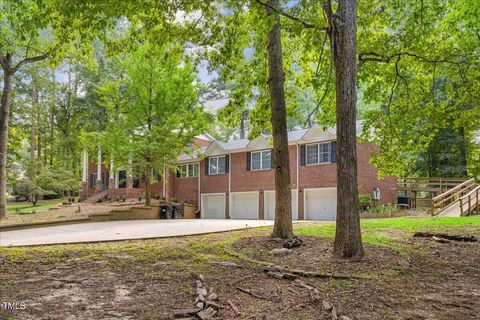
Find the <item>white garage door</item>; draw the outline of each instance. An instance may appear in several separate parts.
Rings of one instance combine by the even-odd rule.
[[[305,219],[314,220],[332,220],[336,219],[336,205],[337,201],[336,188],[323,188],[319,189],[304,189],[305,205]]]
[[[265,191],[264,193],[265,211],[265,219],[275,219],[275,191]],[[292,219],[297,221],[298,217],[298,201],[297,190],[296,189],[292,190],[291,189],[292,203]]]
[[[209,219],[225,219],[225,194],[202,194],[201,205],[201,217]]]
[[[259,203],[259,192],[242,192],[240,193],[231,193],[230,219],[258,219]]]

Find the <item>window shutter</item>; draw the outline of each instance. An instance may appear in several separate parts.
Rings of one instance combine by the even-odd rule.
[[[229,173],[229,155],[226,155],[225,158],[225,173]]]
[[[331,163],[336,163],[336,141],[332,141],[331,144]]]
[[[209,175],[209,158],[205,158],[205,174],[206,176]]]
[[[271,149],[271,167],[272,169],[275,168],[274,165],[274,151],[275,150]]]
[[[300,148],[300,165],[303,166],[306,164],[306,147],[305,145],[301,145]]]
[[[179,178],[181,177],[181,174],[180,169],[181,171],[180,167],[177,167],[176,177]]]
[[[246,169],[247,171],[251,171],[251,152],[247,152],[246,155],[247,159],[246,157]]]

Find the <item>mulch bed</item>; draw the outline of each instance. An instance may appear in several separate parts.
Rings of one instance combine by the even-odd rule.
[[[333,240],[322,238],[302,236],[300,238],[303,242],[301,246],[293,249],[293,253],[285,256],[274,256],[269,253],[271,250],[282,247],[282,241],[275,241],[268,237],[254,237],[243,239],[232,245],[232,248],[236,250],[244,250],[241,252],[250,258],[279,265],[283,267],[294,269],[302,269],[306,271],[349,274],[366,274],[387,272],[397,267],[403,259],[397,251],[387,247],[364,245],[365,257],[360,260],[346,260],[333,257]]]
[[[229,236],[225,233],[210,235],[206,238],[196,237],[118,243],[117,249],[99,251],[71,250],[58,255],[41,251],[32,251],[15,259],[8,255],[8,249],[0,250],[0,295],[4,301],[26,301],[26,310],[8,311],[0,308],[0,319],[28,319],[141,319],[174,319],[175,310],[195,307],[197,281],[201,273],[205,277],[205,285],[219,296],[215,301],[220,307],[212,319],[286,320],[307,319],[332,320],[332,316],[323,309],[325,300],[334,306],[339,317],[346,316],[352,319],[385,320],[393,319],[426,320],[448,319],[465,320],[480,319],[480,243],[439,243],[428,238],[405,237],[400,244],[409,248],[401,255],[391,248],[365,245],[366,258],[360,261],[345,261],[332,258],[332,240],[302,236],[303,246],[294,249],[293,255],[282,257],[271,257],[267,251],[282,245],[268,240],[268,231],[242,231],[234,233],[248,236],[230,246],[249,257],[311,271],[358,273],[370,275],[367,279],[301,279],[307,286],[300,285],[291,280],[271,278],[258,267],[235,258],[230,260],[238,265],[223,262],[226,256],[217,256],[208,246],[199,250],[199,255],[209,259],[204,263],[192,256],[141,255],[150,247],[169,248],[173,245],[188,247],[202,242],[213,245]],[[409,267],[401,270],[396,269],[404,254],[408,257]],[[238,308],[239,315],[229,306],[228,300]],[[93,249],[101,245],[91,244],[84,247]]]

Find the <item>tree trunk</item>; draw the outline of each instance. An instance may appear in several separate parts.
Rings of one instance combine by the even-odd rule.
[[[150,206],[151,204],[150,180],[150,176],[151,168],[147,168],[145,171],[145,204],[146,206]]]
[[[9,116],[11,100],[13,74],[11,71],[11,65],[12,59],[11,55],[7,55],[6,58],[7,68],[3,70],[4,79],[2,96],[1,99],[0,128],[0,219],[6,219],[7,215],[6,181],[7,149],[8,134]]]
[[[267,16],[275,18],[275,23],[268,34],[268,46],[267,44],[269,73],[268,81],[270,97],[273,146],[273,151],[275,175],[275,219],[274,228],[272,236],[285,239],[293,236],[291,204],[291,190],[290,175],[289,154],[287,134],[287,121],[285,100],[284,87],[285,77],[283,68],[280,18],[277,12],[271,8],[279,8],[279,0],[268,0],[269,6],[267,9]]]
[[[336,231],[334,247],[334,252],[336,256],[347,258],[364,256],[364,252],[361,237],[358,196],[356,144],[356,23],[356,0],[339,0],[336,15],[331,14],[331,5],[327,9],[327,15],[329,19],[329,31],[336,74],[336,102],[337,166],[337,208]]]
[[[461,142],[459,146],[460,156],[460,161],[461,171],[462,177],[467,178],[468,176],[467,165],[466,146],[465,132],[464,127],[460,127],[459,129],[459,133],[461,140]]]

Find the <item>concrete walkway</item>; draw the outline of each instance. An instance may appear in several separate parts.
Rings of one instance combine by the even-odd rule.
[[[179,220],[135,220],[79,223],[75,224],[19,230],[5,231],[0,233],[0,246],[17,246],[92,242],[135,239],[154,238],[176,236],[190,235],[232,230],[273,225],[274,220],[244,220],[202,219],[194,220],[183,219]]]

